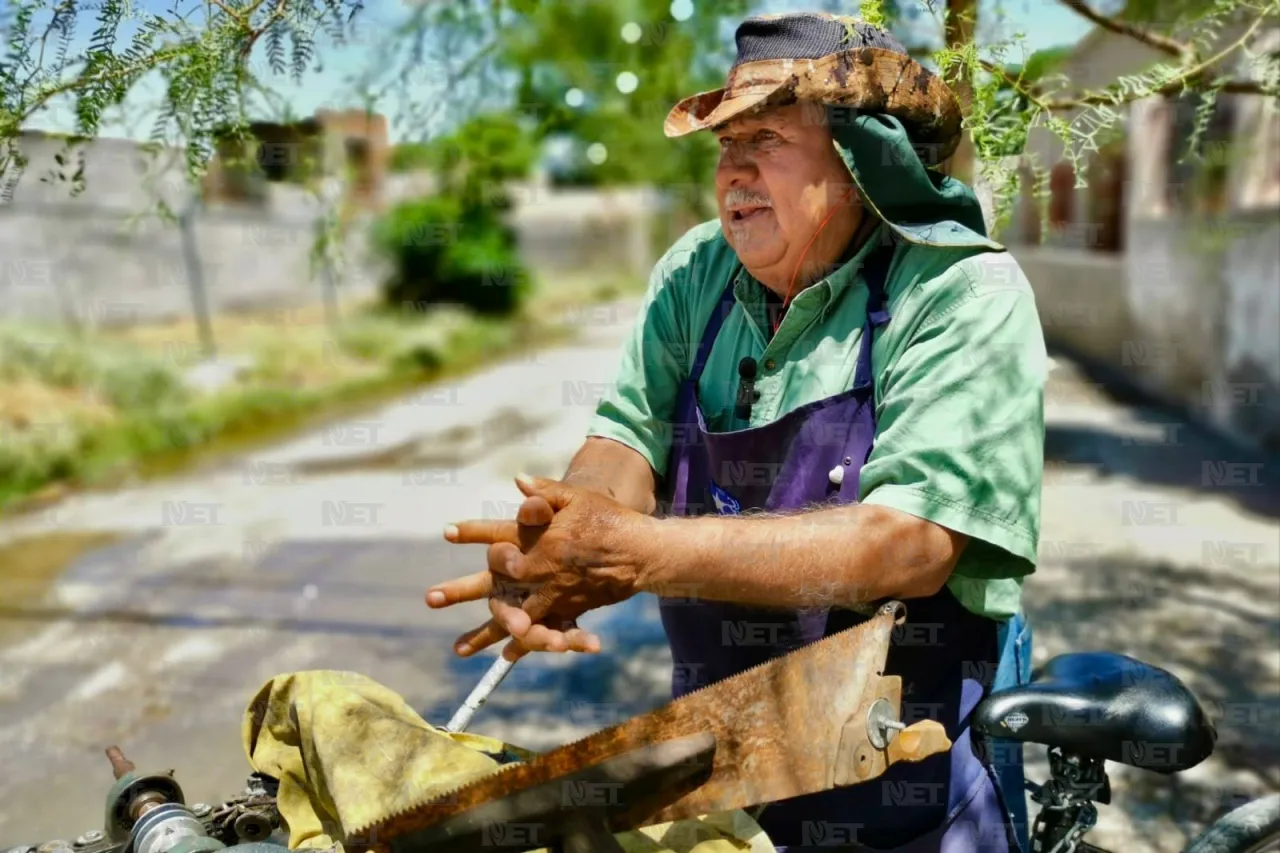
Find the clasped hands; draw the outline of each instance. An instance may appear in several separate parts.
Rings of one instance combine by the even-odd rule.
[[[638,592],[644,562],[639,554],[650,518],[595,492],[574,487],[555,480],[520,475],[515,482],[525,497],[514,520],[472,520],[446,526],[445,539],[454,544],[488,544],[488,569],[431,587],[426,596],[427,605],[436,609],[487,598],[492,619],[459,637],[454,647],[459,656],[469,656],[505,638],[512,637],[502,655],[512,662],[530,651],[599,652],[599,638],[577,627],[577,618],[589,610],[623,601]]]

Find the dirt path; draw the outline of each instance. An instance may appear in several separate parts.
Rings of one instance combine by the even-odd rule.
[[[1136,853],[1177,853],[1202,826],[1241,799],[1280,789],[1280,495],[1275,464],[1230,447],[1169,414],[1117,403],[1073,364],[1059,360],[1047,393],[1046,469],[1039,568],[1026,585],[1026,606],[1035,630],[1035,662],[1069,651],[1111,650],[1163,667],[1180,677],[1203,701],[1220,728],[1215,756],[1195,769],[1172,778],[1109,763],[1114,805],[1100,807],[1099,823],[1089,840],[1112,850]],[[1036,782],[1048,777],[1043,748],[1032,748],[1029,773]],[[1216,479],[1232,486],[1209,486]]]
[[[441,542],[442,525],[465,517],[510,516],[519,497],[510,480],[519,470],[558,475],[581,440],[590,412],[612,374],[635,305],[592,308],[592,339],[497,368],[214,469],[108,494],[79,496],[43,515],[0,523],[0,604],[0,764],[22,772],[0,774],[0,845],[68,838],[98,827],[110,777],[102,748],[118,742],[141,768],[174,768],[191,801],[218,799],[239,789],[249,769],[239,748],[240,714],[255,691],[277,672],[317,668],[358,670],[400,692],[429,719],[442,724],[487,666],[488,660],[458,661],[447,652],[451,639],[480,621],[482,610],[427,612],[421,598],[429,583],[476,569],[483,554]],[[1222,731],[1217,754],[1200,768],[1172,780],[1111,765],[1115,806],[1105,808],[1093,841],[1120,853],[1178,853],[1189,834],[1237,798],[1279,788],[1280,528],[1274,468],[1229,449],[1184,423],[1112,400],[1066,361],[1051,374],[1040,568],[1027,585],[1025,600],[1036,630],[1036,661],[1067,650],[1111,649],[1169,668],[1212,706]],[[597,657],[540,657],[522,662],[476,720],[477,730],[537,749],[558,744],[662,703],[669,680],[669,659],[652,598],[644,597],[585,621],[601,632],[607,653]],[[1032,749],[1030,775],[1044,779],[1043,750]]]

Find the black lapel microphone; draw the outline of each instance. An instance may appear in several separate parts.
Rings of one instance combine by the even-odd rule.
[[[757,373],[757,362],[752,357],[745,357],[739,362],[738,369],[740,380],[735,408],[735,417],[745,421],[749,421],[754,397],[754,383]]]

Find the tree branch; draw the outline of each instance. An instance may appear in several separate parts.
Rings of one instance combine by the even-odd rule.
[[[1143,92],[1129,93],[1123,96],[1102,92],[1043,102],[1043,110],[1055,112],[1066,111],[1080,107],[1105,104],[1120,105],[1156,95],[1170,95],[1189,88],[1215,88],[1224,93],[1266,95],[1275,96],[1275,92],[1265,88],[1258,81],[1240,80],[1232,80],[1218,86],[1200,87],[1193,81],[1180,77],[1154,90]]]
[[[223,0],[208,0],[214,5],[223,10],[228,16],[237,21],[244,23],[244,21],[239,12],[231,8],[224,3]]]
[[[1260,82],[1248,80],[1232,80],[1219,85],[1204,85],[1204,80],[1210,69],[1248,41],[1265,19],[1260,15],[1243,34],[1232,44],[1226,47],[1217,54],[1186,69],[1163,85],[1151,91],[1129,93],[1121,97],[1114,93],[1100,92],[1074,98],[1049,101],[1043,106],[1051,111],[1061,111],[1083,106],[1106,104],[1119,105],[1150,96],[1171,94],[1189,88],[1214,88],[1235,94],[1265,94],[1275,96],[1276,92],[1263,86]]]
[[[30,68],[30,73],[19,87],[19,93],[25,92],[44,68],[44,58],[47,42],[54,29],[63,21],[62,16],[64,12],[71,13],[75,12],[74,0],[64,0],[55,9],[40,39],[39,53],[34,66]]]
[[[1275,97],[1280,97],[1280,93],[1264,88],[1261,82],[1253,80],[1233,80],[1227,82],[1220,87],[1220,90],[1225,93],[1236,94],[1246,94],[1269,95]]]
[[[279,21],[283,19],[287,11],[287,0],[274,0],[274,5],[271,12],[263,25],[255,30],[250,30],[246,41],[242,46],[239,53],[240,60],[242,64],[247,62],[254,46],[261,36]],[[256,0],[247,13],[248,16],[254,11],[261,6],[262,0]]]
[[[72,92],[88,84],[101,84],[116,81],[149,71],[170,59],[183,55],[186,51],[186,46],[180,45],[175,47],[163,48],[148,56],[144,56],[132,63],[121,65],[111,69],[84,71],[75,78],[51,85],[36,92],[30,103],[24,103],[24,110],[19,116],[18,125],[45,106],[55,97]]]
[[[983,69],[1001,78],[1008,85],[1034,105],[1046,112],[1050,111],[1050,106],[1041,99],[1037,91],[1024,87],[1021,81],[1010,74],[1003,68],[986,60],[979,59],[980,64]]]
[[[1190,58],[1195,52],[1191,46],[1167,37],[1099,13],[1094,10],[1082,0],[1058,0],[1058,2],[1082,16],[1096,25],[1115,33],[1129,37],[1168,54],[1185,59]]]

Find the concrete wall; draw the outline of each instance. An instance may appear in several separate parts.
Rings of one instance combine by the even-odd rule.
[[[194,196],[183,174],[183,163],[171,153],[153,159],[128,140],[96,140],[71,155],[69,177],[83,156],[87,188],[73,199],[64,182],[42,183],[63,144],[54,138],[26,137],[21,142],[29,163],[8,204],[0,204],[0,317],[100,326],[193,314],[192,280],[202,277],[212,310],[299,304],[321,299],[323,278],[312,273],[309,254],[324,210],[305,190],[288,184],[268,184],[265,203],[207,203],[193,214],[189,230],[195,252],[188,261],[180,226],[148,218],[129,226],[129,218],[163,200],[176,212],[187,208]],[[603,280],[621,274],[646,277],[663,246],[649,226],[660,221],[661,200],[651,192],[622,190],[616,192],[556,191],[537,183],[513,187],[515,223],[525,257],[537,274],[599,274]],[[345,249],[348,263],[334,274],[340,294],[350,295],[373,293],[387,271],[368,245],[369,216],[356,220]],[[385,186],[388,204],[431,189],[425,176],[397,176]]]
[[[1118,364],[1122,341],[1130,339],[1133,333],[1126,296],[1126,272],[1123,259],[1116,256],[1083,253],[1069,249],[1042,247],[1012,247],[1012,251],[1035,291],[1038,310],[1047,340],[1052,344],[1066,345],[1083,355],[1102,363]]]
[[[61,181],[44,182],[62,145],[57,139],[24,139],[22,148],[30,161],[8,204],[0,206],[0,317],[71,323],[93,327],[192,314],[192,283],[197,275],[203,280],[210,306],[215,311],[247,306],[297,304],[320,299],[320,279],[311,277],[309,256],[322,210],[298,187],[271,184],[266,205],[210,205],[195,212],[190,223],[191,253],[187,254],[181,226],[152,217],[136,217],[162,199],[176,212],[187,209],[195,195],[185,181],[182,162],[171,154],[155,159],[142,154],[133,143],[123,140],[100,140],[71,155],[69,175],[83,156],[86,180],[84,193],[73,198]],[[375,285],[364,264],[353,264],[339,282],[347,293],[367,292]],[[365,253],[363,236],[356,233],[347,248],[357,259]]]
[[[645,189],[621,189],[602,191],[574,189],[553,189],[531,182],[513,187],[514,210],[513,223],[518,233],[522,255],[531,267],[545,275],[589,271],[601,274],[647,278],[660,254],[654,243],[671,236],[655,230],[662,227],[663,201],[655,192]]]
[[[1235,214],[1215,226],[1178,219],[1130,222],[1128,253],[1115,255],[1042,247],[1016,247],[1012,249],[1032,284],[1048,340],[1110,368],[1141,389],[1178,406],[1247,443],[1280,450],[1280,211]]]
[[[602,190],[551,187],[543,177],[511,184],[507,188],[514,206],[511,221],[517,232],[521,253],[527,263],[542,276],[563,273],[617,275],[646,278],[661,254],[679,236],[678,227],[667,214],[670,204],[651,188],[613,188]],[[431,176],[424,172],[390,174],[385,185],[387,207],[418,195],[429,194],[435,186]]]
[[[1223,95],[1235,118],[1226,132],[1239,153],[1229,166],[1222,207],[1209,206],[1176,162],[1185,143],[1177,127],[1177,105],[1156,97],[1129,104],[1123,119],[1122,251],[1090,251],[1101,225],[1091,219],[1088,188],[1076,189],[1070,227],[1043,235],[1043,246],[1024,245],[1020,216],[1002,237],[1024,268],[1034,288],[1047,339],[1111,368],[1130,382],[1246,442],[1280,449],[1280,110],[1272,99]],[[1138,71],[1163,57],[1131,39],[1099,30],[1084,39],[1062,71],[1079,87],[1091,88]],[[1030,135],[1026,152],[1050,169],[1062,154],[1062,145],[1041,130]],[[1253,48],[1263,52],[1280,47],[1280,29],[1262,33]],[[1256,74],[1257,69],[1242,61],[1233,71],[1244,78]],[[1234,38],[1237,31],[1223,31],[1218,43]]]

